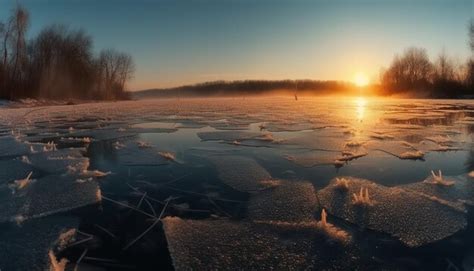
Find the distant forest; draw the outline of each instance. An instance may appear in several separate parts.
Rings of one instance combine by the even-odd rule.
[[[30,40],[26,40],[26,34],[30,23],[28,10],[18,5],[12,12],[9,18],[4,22],[0,22],[0,99],[40,98],[67,99],[75,98],[80,99],[120,99],[127,98],[129,93],[125,91],[127,81],[133,76],[134,64],[130,55],[110,49],[102,50],[97,56],[93,51],[93,43],[91,37],[82,30],[72,30],[62,25],[53,25],[43,28],[38,35]]]
[[[138,92],[133,95],[136,98],[165,97],[177,97],[181,96],[186,97],[213,96],[227,96],[250,95],[259,95],[277,93],[296,95],[305,94],[311,95],[318,94],[324,95],[334,93],[345,93],[347,94],[357,90],[353,84],[337,81],[294,80],[277,80],[273,81],[267,80],[243,80],[241,81],[216,81],[165,89],[151,89]]]

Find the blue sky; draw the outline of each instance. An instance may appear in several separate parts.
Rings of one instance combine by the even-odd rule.
[[[30,11],[31,17],[30,37],[34,36],[43,26],[59,22],[74,28],[83,28],[93,37],[95,51],[109,47],[128,52],[133,56],[137,67],[135,78],[131,83],[131,89],[174,86],[183,84],[214,80],[255,79],[326,79],[352,80],[355,73],[361,72],[375,80],[378,76],[381,67],[389,65],[393,56],[409,46],[425,47],[433,59],[443,49],[449,54],[461,61],[469,56],[467,41],[467,23],[474,13],[474,0],[420,0],[416,1],[374,0],[217,0],[61,0],[18,0]],[[17,1],[11,0],[0,0],[0,20],[5,20]]]

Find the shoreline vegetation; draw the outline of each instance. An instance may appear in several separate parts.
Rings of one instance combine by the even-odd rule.
[[[132,77],[134,72],[134,65],[132,57],[128,54],[111,49],[104,49],[97,54],[93,50],[93,42],[91,36],[81,29],[71,29],[66,26],[57,24],[47,26],[40,30],[36,37],[27,38],[26,34],[30,24],[28,11],[18,4],[5,22],[0,21],[0,99],[11,100],[18,100],[26,98],[43,99],[72,99],[105,100],[128,99],[130,94],[125,91],[127,83]]]
[[[127,91],[127,84],[133,77],[135,67],[131,55],[111,49],[104,49],[98,53],[94,53],[92,37],[82,30],[71,29],[65,26],[56,24],[44,27],[37,36],[27,40],[26,35],[30,23],[28,11],[18,4],[5,22],[0,21],[0,99],[9,100],[31,99],[70,100],[118,100],[134,98],[189,97],[242,96],[267,95],[292,95],[296,100],[298,95],[363,95],[423,98],[474,98],[474,20],[470,21],[468,27],[468,42],[471,52],[469,59],[465,61],[456,60],[443,51],[432,61],[424,48],[412,47],[406,49],[402,55],[395,55],[389,67],[381,70],[379,82],[363,87],[359,87],[352,83],[343,81],[299,80],[261,80],[215,81],[162,89],[151,89],[132,92]]]

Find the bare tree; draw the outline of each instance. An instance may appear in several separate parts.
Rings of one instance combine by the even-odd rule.
[[[9,72],[8,65],[9,67],[8,58],[9,54],[8,47],[10,42],[10,38],[12,29],[12,23],[10,19],[6,24],[2,23],[0,35],[2,44],[1,43],[2,65],[2,83],[0,87],[0,97],[6,98],[10,98],[10,94],[8,92],[7,94],[8,78]]]
[[[12,30],[11,34],[12,38],[11,40],[14,56],[13,61],[13,65],[12,76],[13,80],[21,80],[22,73],[23,68],[26,64],[27,60],[26,44],[25,37],[27,29],[29,22],[29,15],[26,9],[18,5],[14,11],[13,15],[10,19]]]
[[[130,55],[118,52],[112,49],[102,50],[99,56],[98,63],[99,89],[102,95],[104,95],[106,99],[117,98],[124,94],[127,81],[132,78],[134,70],[134,64]]]
[[[382,81],[385,86],[401,90],[417,89],[426,87],[430,81],[430,77],[433,67],[429,59],[425,49],[421,48],[410,47],[404,51],[403,56],[395,56],[390,67],[385,72],[382,77]]]
[[[36,39],[33,40],[30,52],[32,75],[33,84],[38,88],[37,92],[42,96],[55,97],[87,97],[93,88],[95,70],[92,49],[92,39],[81,30],[70,30],[66,27],[61,25],[52,25],[40,32]]]
[[[469,91],[470,94],[474,94],[474,19],[471,19],[469,24],[468,31],[469,39],[469,43],[471,51],[471,58],[468,60],[467,65],[467,73],[466,80]]]
[[[433,81],[439,81],[443,82],[452,81],[455,79],[456,75],[456,66],[453,60],[447,56],[447,55],[444,50],[439,55],[434,65]]]
[[[2,54],[3,58],[2,63],[3,61],[3,66],[6,67],[8,63],[7,64],[8,58],[8,48],[10,37],[12,30],[12,21],[10,20],[9,19],[7,24],[2,24]]]
[[[6,77],[5,70],[6,69],[5,65],[3,61],[0,61],[0,98],[4,96],[4,91],[5,87],[4,82],[6,81]],[[2,41],[4,37],[5,33],[5,24],[2,22],[0,22],[0,41]],[[3,56],[3,48],[0,48],[0,55]]]
[[[26,38],[26,33],[29,23],[29,13],[18,4],[5,24],[0,23],[0,98],[10,99],[24,97],[35,97],[39,96],[53,98],[106,98],[111,99],[126,98],[125,90],[127,81],[132,77],[134,70],[134,65],[130,55],[111,50],[102,51],[98,59],[94,57],[91,37],[81,30],[71,30],[64,26],[54,25],[44,28],[38,35],[27,43]],[[97,93],[102,93],[102,97],[97,97]]]
[[[474,19],[471,19],[469,23],[469,43],[471,51],[474,55]]]

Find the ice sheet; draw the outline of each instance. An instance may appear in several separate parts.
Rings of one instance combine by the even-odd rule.
[[[315,211],[319,208],[315,190],[311,183],[303,181],[274,181],[278,182],[276,186],[263,191],[251,197],[248,206],[248,218],[252,220],[280,221],[291,222],[311,221],[314,220]]]
[[[176,270],[214,270],[221,269],[268,270],[273,269],[280,270],[333,269],[342,270],[351,268],[358,269],[362,267],[357,262],[359,256],[353,247],[343,246],[339,244],[331,245],[322,238],[319,232],[313,228],[272,226],[267,224],[258,224],[243,222],[235,222],[227,220],[185,220],[175,217],[168,217],[163,220],[164,229],[173,264]]]
[[[348,177],[348,191],[342,191],[336,187],[336,180],[331,181],[329,185],[317,193],[321,204],[329,213],[342,218],[363,228],[384,232],[392,235],[408,246],[415,247],[434,242],[448,237],[465,228],[467,224],[465,214],[452,207],[416,194],[398,187],[386,187],[367,180]],[[358,194],[361,188],[368,190],[372,204],[368,205],[355,205],[353,194]]]
[[[55,213],[62,212],[100,202],[101,198],[101,192],[97,183],[93,180],[86,182],[77,182],[76,176],[66,175],[50,175],[36,179],[33,174],[33,182],[20,189],[12,190],[11,187],[5,186],[0,187],[0,222],[11,221],[22,221],[36,217],[48,216]]]
[[[69,217],[54,216],[56,217],[51,217],[36,219],[22,223],[20,226],[14,223],[0,224],[0,268],[3,270],[26,270],[39,271],[50,270],[50,262],[48,253],[56,244],[60,234],[72,228],[77,228],[79,224],[79,220]]]
[[[246,192],[257,192],[260,190],[273,186],[271,182],[272,178],[270,174],[254,160],[250,158],[239,156],[217,156],[217,155],[210,158],[217,170],[219,178],[222,182],[239,191]]]

